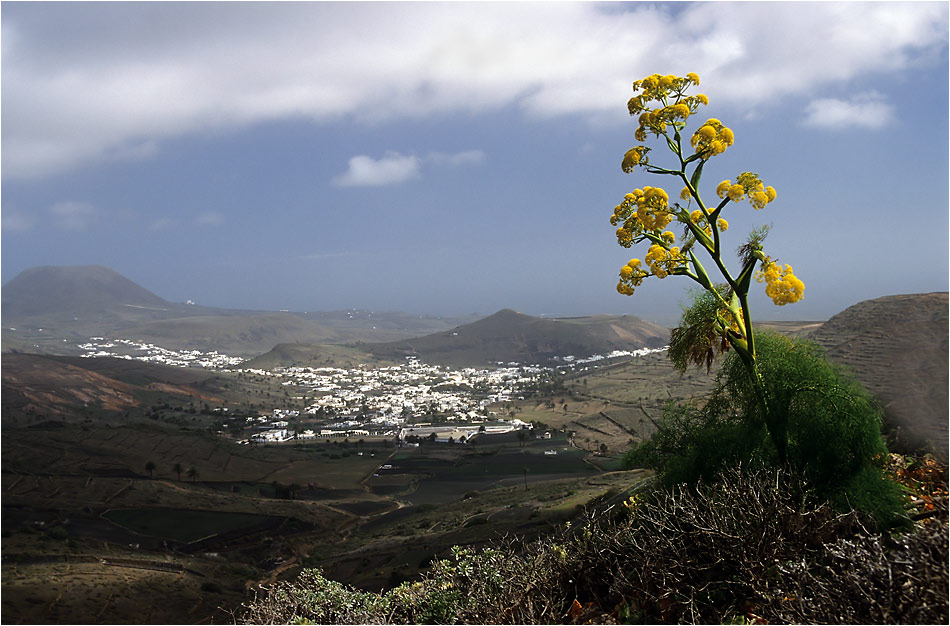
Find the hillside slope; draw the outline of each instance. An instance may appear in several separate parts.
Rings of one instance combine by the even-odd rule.
[[[2,355],[2,416],[4,429],[12,425],[27,426],[44,422],[76,422],[89,418],[112,420],[121,419],[122,414],[130,411],[138,417],[142,416],[146,398],[155,394],[201,401],[218,401],[219,386],[213,373],[124,359],[102,358],[58,357],[34,354],[8,353]]]
[[[118,337],[145,341],[173,349],[188,350],[216,351],[237,356],[255,355],[270,349],[280,343],[299,341],[309,343],[332,341],[337,337],[334,332],[313,321],[292,313],[263,313],[253,314],[249,312],[244,315],[182,317],[155,321],[130,327],[115,333]]]
[[[397,342],[362,344],[361,348],[381,358],[397,360],[410,355],[417,356],[426,362],[449,365],[485,365],[500,362],[509,362],[545,364],[551,362],[554,357],[574,356],[585,357],[595,354],[604,354],[614,350],[629,350],[645,347],[659,347],[668,344],[669,330],[632,316],[600,316],[552,319],[528,316],[509,309],[503,309],[490,316],[448,331]]]
[[[937,455],[946,461],[948,453],[948,346],[948,293],[933,293],[889,296],[857,303],[831,318],[808,336],[825,348],[830,359],[845,366],[880,402],[884,409],[888,427],[898,429],[898,440],[902,446],[913,448],[933,446]]]

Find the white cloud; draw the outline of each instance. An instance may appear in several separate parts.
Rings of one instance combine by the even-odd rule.
[[[57,227],[68,230],[84,230],[90,226],[98,217],[99,211],[90,204],[85,202],[64,201],[53,205],[48,209],[52,216],[53,222]]]
[[[626,121],[624,106],[632,80],[653,72],[699,72],[708,96],[746,111],[790,95],[811,99],[828,87],[867,77],[900,76],[905,69],[947,53],[947,3],[812,3],[718,2],[604,5],[597,3],[308,3],[15,3],[5,6],[2,25],[3,177],[38,177],[104,159],[142,158],[154,153],[165,140],[188,133],[232,128],[291,116],[329,122],[347,116],[375,122],[448,113],[520,108],[527,116],[580,115]]]
[[[216,226],[224,223],[224,216],[218,212],[209,211],[200,213],[194,218],[197,225]]]
[[[384,157],[376,159],[366,155],[355,156],[350,159],[347,171],[333,179],[333,184],[341,187],[394,185],[422,177],[422,164],[446,167],[460,167],[476,165],[484,161],[486,155],[480,150],[469,150],[455,153],[430,152],[422,158],[393,151],[388,151]]]
[[[347,171],[332,180],[335,185],[343,187],[358,186],[379,186],[399,184],[419,177],[419,159],[413,155],[405,156],[395,152],[389,152],[378,160],[366,155],[355,156],[350,159]]]
[[[833,98],[825,98],[812,100],[806,107],[804,125],[821,128],[842,129],[851,127],[877,129],[882,128],[893,120],[893,107],[885,101],[881,95],[875,92],[854,95],[849,101]]]

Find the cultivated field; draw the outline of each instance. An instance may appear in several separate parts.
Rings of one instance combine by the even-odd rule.
[[[455,544],[485,542],[504,534],[530,539],[577,512],[582,505],[612,489],[616,493],[643,476],[627,473],[603,474],[617,460],[592,455],[573,446],[566,434],[555,432],[552,439],[519,440],[514,434],[476,437],[472,445],[426,443],[418,448],[393,449],[391,441],[367,441],[363,445],[323,442],[244,447],[210,434],[144,422],[119,426],[64,425],[22,429],[2,440],[4,622],[73,621],[84,623],[201,623],[222,618],[246,599],[253,584],[293,575],[302,566],[322,566],[341,580],[379,589],[417,574],[420,567]],[[162,594],[162,603],[154,603],[156,590]]]

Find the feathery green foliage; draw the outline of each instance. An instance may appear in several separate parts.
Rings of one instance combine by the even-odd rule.
[[[684,374],[690,364],[701,368],[705,364],[708,373],[715,357],[729,349],[729,343],[722,334],[720,316],[721,302],[711,291],[702,291],[695,294],[691,307],[684,309],[681,324],[671,331],[668,355],[676,370]],[[728,285],[716,285],[721,298],[730,298]]]
[[[786,461],[800,472],[819,498],[832,500],[841,510],[855,509],[872,515],[886,528],[903,522],[899,487],[885,478],[881,470],[887,451],[881,432],[882,414],[875,400],[855,381],[826,359],[818,344],[771,333],[759,332],[757,366],[761,374],[761,390],[765,392],[773,428],[788,444]],[[668,406],[658,434],[631,451],[626,459],[630,466],[655,468],[666,485],[713,480],[718,471],[740,462],[771,466],[781,465],[773,440],[768,434],[757,392],[744,364],[734,352],[725,358],[713,395],[704,406]]]

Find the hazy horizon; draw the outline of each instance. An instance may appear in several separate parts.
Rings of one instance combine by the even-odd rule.
[[[631,82],[651,73],[698,73],[711,103],[696,118],[718,117],[735,131],[736,144],[706,166],[703,194],[742,171],[754,171],[778,190],[778,200],[760,212],[744,204],[728,208],[727,247],[735,250],[751,227],[772,224],[765,251],[793,267],[806,286],[803,302],[778,308],[753,284],[754,315],[761,320],[824,320],[859,301],[894,294],[948,291],[948,8],[946,3],[322,3],[4,3],[2,7],[2,282],[41,265],[104,265],[167,300],[227,308],[306,311],[359,309],[445,316],[486,315],[507,307],[532,315],[630,314],[666,325],[674,323],[693,283],[682,279],[648,280],[629,299],[614,292],[619,266],[646,248],[620,249],[608,220],[614,206],[632,188],[669,183],[640,171],[624,175],[619,162],[634,142],[635,122],[625,112]],[[665,147],[654,145],[655,162],[663,163]]]

